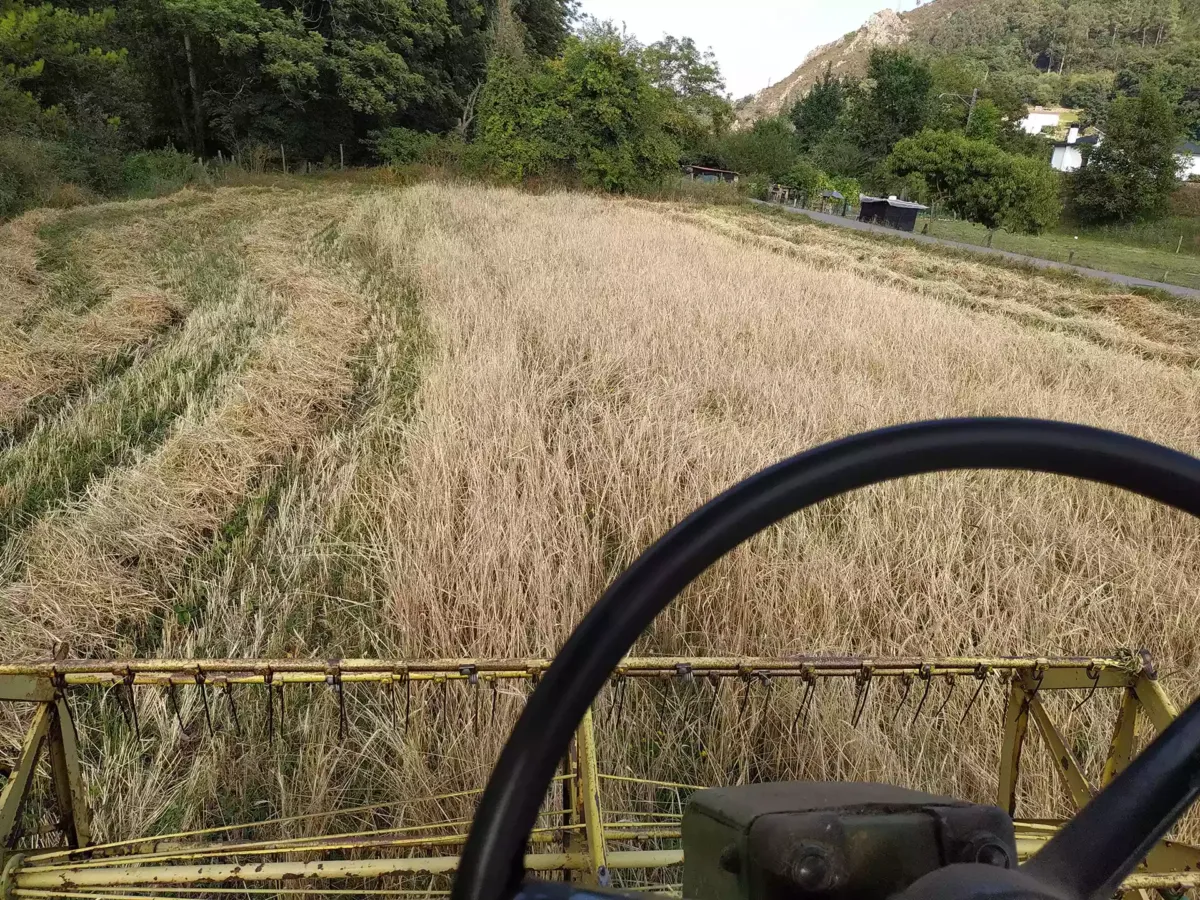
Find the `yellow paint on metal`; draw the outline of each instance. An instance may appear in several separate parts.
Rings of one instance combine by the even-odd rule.
[[[68,845],[72,847],[84,847],[90,843],[90,825],[86,794],[80,763],[75,726],[65,699],[60,697],[54,701],[49,740],[49,753],[51,770]]]
[[[1016,811],[1017,784],[1019,776],[1021,755],[1028,724],[1028,701],[1030,695],[1019,680],[1014,680],[1011,685],[1006,707],[997,793],[997,805],[1013,816]]]
[[[609,886],[609,871],[600,802],[600,782],[592,711],[589,706],[576,732],[576,752],[578,776],[574,784],[583,818],[587,864],[585,882],[595,886]]]
[[[457,870],[459,857],[425,857],[382,859],[339,859],[304,862],[282,862],[188,866],[151,866],[51,871],[20,866],[12,873],[15,888],[28,890],[87,889],[110,887],[134,887],[140,885],[198,885],[285,880],[318,881],[389,876],[449,874]],[[607,864],[610,869],[655,868],[681,864],[683,849],[661,850],[618,851],[607,855]],[[527,854],[523,863],[529,871],[549,871],[590,865],[589,861],[573,858],[564,853]]]
[[[12,771],[0,793],[0,849],[14,847],[19,836],[18,831],[21,811],[30,787],[42,746],[49,731],[53,716],[53,703],[43,703],[38,706],[32,722],[23,739],[21,748]]]
[[[273,683],[314,683],[337,675],[343,682],[438,679],[465,680],[486,675],[496,678],[529,678],[545,673],[552,661],[544,659],[487,660],[470,658],[438,660],[312,659],[220,659],[65,660],[0,664],[0,681],[7,676],[61,677],[65,684],[91,684],[123,681],[132,673],[135,684],[194,684],[199,673],[210,683],[264,683],[269,676]],[[748,672],[783,676],[810,673],[819,677],[854,677],[868,664],[874,677],[899,677],[927,671],[934,675],[973,673],[982,666],[999,672],[1041,669],[1047,674],[1062,670],[1086,674],[1090,668],[1105,677],[1100,686],[1127,684],[1142,671],[1143,661],[1136,659],[1069,657],[1052,659],[1032,657],[905,657],[881,660],[852,657],[798,655],[790,657],[628,657],[616,668],[616,675],[632,677],[659,677],[684,673],[742,678]],[[1076,681],[1068,686],[1091,686],[1092,680]],[[1048,682],[1043,689],[1057,689]]]
[[[1178,710],[1163,689],[1160,683],[1156,679],[1143,674],[1136,681],[1134,687],[1142,707],[1157,733],[1162,733],[1178,715]]]
[[[1132,758],[1134,741],[1136,734],[1137,713],[1140,706],[1136,691],[1132,688],[1127,688],[1124,692],[1100,781],[1101,787],[1106,786],[1128,765]]]
[[[10,675],[0,675],[0,702],[47,702],[53,700],[55,691],[50,675],[12,674]]]
[[[1066,747],[1065,742],[1037,696],[1032,696],[1028,702],[1028,709],[1045,741],[1069,796],[1076,810],[1082,809],[1094,796],[1094,791],[1083,772],[1073,753]]]

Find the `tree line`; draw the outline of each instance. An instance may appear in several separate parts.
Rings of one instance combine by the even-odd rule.
[[[740,171],[751,191],[779,182],[809,193],[828,187],[852,197],[860,189],[922,198],[988,226],[1035,232],[1053,225],[1065,200],[1082,217],[1103,220],[1159,215],[1177,174],[1168,170],[1169,145],[1194,127],[1190,95],[1163,57],[1143,72],[1128,49],[1136,28],[1125,16],[1110,39],[1125,48],[1124,67],[1112,80],[1073,83],[1108,138],[1064,194],[1048,163],[1049,143],[1016,127],[1032,97],[1003,59],[1042,78],[1047,48],[1066,47],[1057,12],[1080,14],[1091,6],[1071,0],[1009,0],[966,8],[989,39],[970,52],[957,52],[951,26],[908,49],[875,49],[864,78],[841,78],[829,71],[786,113],[738,131],[717,60],[689,39],[667,36],[647,46],[607,23],[579,18],[574,0],[232,0],[0,0],[0,216],[49,199],[64,184],[111,196],[162,179],[187,179],[197,158],[307,162],[318,164],[428,163],[506,181],[549,175],[611,192],[650,190],[678,176],[680,163]],[[1151,49],[1189,46],[1178,0],[1155,0],[1139,12]],[[1108,18],[1087,22],[1083,42],[1092,48]],[[1057,69],[1074,77],[1070,64],[1059,57]],[[1096,52],[1076,47],[1072,60]]]

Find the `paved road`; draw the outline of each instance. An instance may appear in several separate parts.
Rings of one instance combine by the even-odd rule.
[[[1053,261],[997,249],[984,247],[915,233],[911,233],[835,215],[756,200],[752,200],[753,203],[807,216],[821,222],[855,230],[870,232],[953,248],[981,254],[998,256],[1040,268],[1071,271],[1088,277],[1102,279],[1125,286],[1154,288],[1182,297],[1200,300],[1200,290],[1178,285],[1142,279],[1126,275]]]

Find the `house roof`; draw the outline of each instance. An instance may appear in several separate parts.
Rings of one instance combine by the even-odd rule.
[[[860,194],[860,203],[877,202],[887,203],[891,207],[922,210],[928,209],[927,206],[917,203],[889,198],[874,197]]]
[[[1176,147],[1176,152],[1182,154],[1187,154],[1195,156],[1200,156],[1200,142],[1192,141],[1184,141]]]

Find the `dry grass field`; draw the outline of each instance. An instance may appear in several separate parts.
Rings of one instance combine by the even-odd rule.
[[[851,432],[915,419],[971,414],[1031,415],[1103,425],[1200,453],[1200,315],[1187,307],[740,211],[427,183],[401,190],[233,189],[24,217],[0,229],[0,658],[41,656],[63,641],[77,654],[451,657],[549,655],[615,574],[673,522],[729,484],[782,457]],[[644,653],[1094,653],[1148,646],[1177,697],[1200,691],[1200,526],[1180,515],[1107,489],[1040,476],[988,473],[915,479],[850,495],[768,531],[709,572],[643,638]],[[111,696],[87,696],[78,713],[99,829],[110,837],[480,786],[522,698],[506,693],[482,727],[466,695],[416,694],[411,728],[391,728],[385,703],[353,691],[343,740],[330,692],[296,693],[277,740],[177,731],[165,698],[147,689],[137,697],[144,738],[136,742]],[[1002,691],[986,692],[962,723],[968,690],[914,724],[882,687],[857,728],[851,728],[852,685],[827,691],[803,734],[791,731],[800,691],[725,692],[713,710],[679,686],[631,688],[621,719],[603,718],[601,753],[608,770],[704,784],[783,776],[888,780],[983,800],[993,793]],[[1094,764],[1105,744],[1113,706],[1099,698],[1063,718],[1077,751]],[[1065,811],[1051,771],[1030,759],[1023,798],[1026,813]],[[242,708],[247,731],[261,735],[263,710]],[[469,814],[469,801],[408,814]],[[194,692],[184,693],[184,718],[200,716]]]

